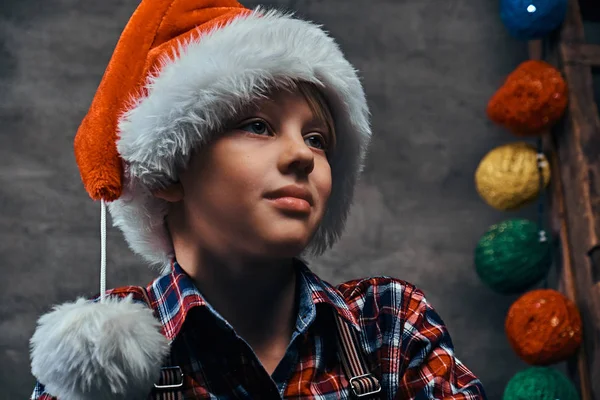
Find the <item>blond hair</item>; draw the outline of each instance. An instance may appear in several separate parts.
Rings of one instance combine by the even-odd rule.
[[[297,90],[303,95],[315,117],[325,124],[329,132],[330,141],[329,145],[329,149],[334,149],[336,138],[335,125],[329,104],[321,90],[313,83],[304,81],[300,81],[296,83]]]

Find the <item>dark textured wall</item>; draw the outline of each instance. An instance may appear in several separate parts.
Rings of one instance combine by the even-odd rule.
[[[300,14],[321,23],[336,37],[352,62],[360,69],[373,114],[374,142],[344,239],[331,251],[312,265],[325,279],[335,282],[366,275],[384,274],[402,278],[420,286],[448,324],[459,356],[485,383],[491,399],[499,399],[506,382],[522,365],[510,350],[503,333],[504,315],[514,298],[496,295],[481,285],[473,270],[472,254],[476,241],[489,225],[508,216],[488,208],[476,195],[472,175],[481,157],[494,146],[514,139],[487,121],[484,112],[487,101],[508,73],[526,57],[525,45],[509,38],[498,18],[498,1],[448,0],[300,0],[293,4],[284,0],[270,4],[298,9]],[[29,374],[27,340],[32,335],[36,318],[54,304],[97,292],[99,253],[99,206],[88,199],[81,185],[71,149],[76,128],[88,107],[118,37],[138,1],[134,0],[2,0],[0,7],[0,263],[3,274],[0,284],[0,399],[22,399],[29,395],[34,380]],[[119,232],[109,230],[109,286],[146,283],[154,276],[127,248]]]

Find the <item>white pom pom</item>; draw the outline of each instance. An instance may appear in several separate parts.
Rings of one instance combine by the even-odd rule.
[[[146,305],[133,302],[130,295],[123,299],[107,298],[104,303],[94,303],[81,298],[73,303],[68,303],[58,306],[38,320],[38,326],[30,341],[32,374],[45,386],[47,392],[61,400],[145,399],[159,378],[161,366],[169,352],[169,342],[160,332],[160,324]]]

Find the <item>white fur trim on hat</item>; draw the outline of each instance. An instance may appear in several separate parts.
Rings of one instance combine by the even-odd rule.
[[[161,200],[154,198],[148,189],[162,187],[177,180],[177,171],[186,165],[193,150],[207,142],[241,109],[274,87],[288,86],[297,81],[313,82],[321,88],[332,109],[337,135],[336,150],[331,159],[332,177],[332,190],[324,218],[309,248],[314,253],[319,254],[332,245],[342,232],[370,137],[369,114],[364,92],[355,70],[345,58],[338,46],[319,26],[276,11],[257,10],[248,15],[237,18],[223,26],[180,45],[179,55],[165,58],[160,69],[147,81],[147,97],[137,98],[119,121],[118,150],[126,165],[126,185],[123,196],[108,206],[114,222],[123,232],[132,250],[154,264],[166,265],[173,251],[164,222],[166,208]]]

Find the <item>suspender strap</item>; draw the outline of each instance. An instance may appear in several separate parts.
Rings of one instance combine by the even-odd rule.
[[[148,398],[148,400],[183,400],[183,395],[182,391],[184,379],[184,375],[180,366],[168,366],[166,367],[162,367],[158,383],[155,383],[153,389]],[[145,287],[139,286],[144,296],[144,300],[150,309],[154,310]]]
[[[352,395],[357,399],[378,399],[381,391],[381,385],[377,378],[369,372],[365,361],[361,354],[358,339],[355,333],[337,312],[335,317],[338,334],[337,339],[338,351],[344,372],[349,382]]]

